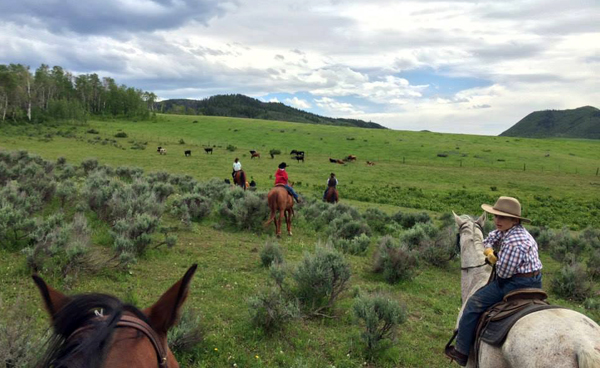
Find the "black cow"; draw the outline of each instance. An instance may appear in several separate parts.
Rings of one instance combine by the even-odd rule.
[[[185,150],[184,153],[186,157],[191,156],[191,150]]]
[[[231,181],[228,179],[224,179],[224,183],[229,184],[231,184]]]
[[[257,153],[255,152],[257,151],[253,150],[248,151],[252,154]]]
[[[337,163],[338,160],[330,158],[329,157],[329,162],[332,163]]]
[[[294,157],[298,162],[299,163],[300,161],[304,162],[304,155],[297,155]]]
[[[304,151],[292,150],[290,153],[290,155],[300,155],[304,156],[305,152]]]
[[[256,187],[256,183],[253,179],[249,184],[250,187]]]
[[[208,155],[208,153],[212,154],[213,152],[213,148],[204,148],[205,151]]]

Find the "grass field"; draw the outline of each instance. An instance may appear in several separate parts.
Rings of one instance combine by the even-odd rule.
[[[26,150],[51,161],[63,156],[72,165],[94,156],[101,163],[113,166],[137,166],[148,172],[164,171],[175,174],[188,174],[200,181],[230,177],[232,160],[239,157],[248,176],[255,178],[260,192],[270,189],[278,162],[285,161],[290,165],[288,172],[298,191],[305,197],[320,197],[330,171],[337,174],[341,200],[362,210],[375,206],[388,213],[426,210],[432,217],[448,212],[479,214],[481,202],[493,203],[498,195],[512,195],[521,199],[527,216],[537,225],[566,226],[579,231],[587,226],[600,227],[600,177],[595,174],[600,162],[600,142],[588,140],[541,140],[442,134],[426,132],[384,131],[227,118],[169,115],[152,122],[92,121],[86,125],[30,126],[0,126],[0,150]],[[138,302],[143,307],[149,305],[194,263],[200,264],[186,305],[200,314],[205,331],[205,341],[191,354],[177,357],[184,367],[282,367],[451,367],[441,352],[451,334],[460,305],[460,278],[458,261],[447,268],[422,267],[413,280],[391,285],[371,272],[374,241],[364,256],[345,255],[351,266],[350,291],[343,294],[335,309],[335,318],[298,320],[273,336],[266,335],[250,325],[247,300],[269,284],[268,270],[261,266],[258,252],[272,234],[221,229],[212,217],[177,232],[178,240],[175,248],[151,250],[126,272],[103,271],[95,275],[83,275],[73,282],[50,277],[50,283],[69,292],[100,291]],[[398,328],[397,341],[369,363],[364,358],[359,329],[354,322],[351,311],[353,296],[358,291],[387,293],[406,306],[409,320]],[[24,311],[38,319],[40,331],[47,325],[41,302],[32,282],[22,254],[2,248],[0,257],[0,309],[8,308],[17,300],[25,300]],[[296,263],[319,242],[326,239],[325,233],[313,231],[301,217],[292,238],[284,236],[280,242],[288,263]],[[545,286],[558,271],[560,264],[543,254]],[[600,322],[600,314],[584,310],[580,305],[553,297],[551,301],[580,310]],[[306,150],[306,163],[296,163],[286,155],[291,149]],[[98,250],[106,249],[106,229],[96,229],[94,237]],[[328,158],[342,158],[350,154],[358,156],[357,162],[340,165],[328,163]],[[269,149],[279,149],[283,152],[273,160],[268,155]],[[263,158],[250,160],[250,149],[258,150]],[[214,146],[214,155],[204,154],[203,146]],[[166,147],[167,155],[157,155],[156,146]],[[177,221],[168,214],[162,221],[175,225]],[[126,132],[128,138],[113,138],[117,132]],[[376,166],[365,166],[365,160],[376,161]],[[192,150],[192,157],[184,157],[183,150]],[[229,144],[238,148],[232,152],[225,149]],[[134,145],[148,147],[144,150],[130,148]],[[93,129],[100,134],[86,133]]]

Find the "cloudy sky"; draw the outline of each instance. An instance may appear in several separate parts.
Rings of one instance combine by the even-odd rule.
[[[497,135],[531,112],[548,109],[570,109],[588,105],[600,107],[600,0],[449,0],[445,1],[327,0],[21,0],[0,0],[0,64],[17,63],[29,65],[34,71],[42,63],[61,66],[75,74],[91,73],[114,78],[117,82],[156,93],[161,99],[178,98],[200,99],[217,94],[240,93],[266,101],[276,101],[326,116],[356,118],[376,122],[393,129]]]

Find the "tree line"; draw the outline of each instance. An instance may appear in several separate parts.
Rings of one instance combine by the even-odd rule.
[[[18,64],[12,64],[6,65],[0,64],[0,121],[26,122],[39,122],[62,119],[80,121],[84,121],[90,116],[122,117],[142,119],[148,118],[153,110],[157,96],[153,93],[117,84],[113,78],[105,77],[101,78],[96,74],[81,74],[76,76],[59,66],[50,67],[43,64],[32,73],[29,66]]]

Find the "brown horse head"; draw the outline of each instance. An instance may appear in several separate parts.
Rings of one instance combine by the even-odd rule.
[[[293,208],[294,204],[293,198],[284,187],[279,185],[272,188],[269,192],[267,196],[268,205],[270,210],[270,215],[268,220],[264,225],[266,228],[271,222],[275,223],[276,236],[281,237],[281,229],[282,219],[285,217],[289,237],[292,235],[291,222],[294,212]]]
[[[325,197],[325,201],[329,203],[337,203],[339,199],[339,197],[337,189],[333,186],[329,186],[326,193]]]
[[[240,171],[236,171],[234,175],[234,184],[239,186],[246,190],[246,176],[244,171],[242,170],[238,170]]]
[[[43,298],[45,307],[51,318],[54,334],[40,367],[84,367],[97,368],[104,367],[179,368],[178,363],[167,345],[167,332],[175,324],[182,306],[187,297],[191,280],[196,270],[197,264],[189,268],[184,277],[167,290],[154,305],[142,311],[133,306],[123,303],[116,297],[104,294],[84,294],[67,296],[47,285],[43,279],[37,276],[33,278]]]

